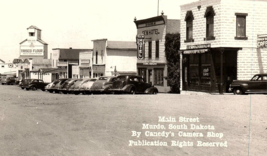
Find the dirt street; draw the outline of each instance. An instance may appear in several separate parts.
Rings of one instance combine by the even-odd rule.
[[[3,156],[40,156],[130,156],[134,155],[139,156],[183,156],[187,155],[194,156],[198,155],[205,156],[262,156],[267,154],[267,125],[266,121],[267,117],[267,95],[245,95],[241,96],[229,95],[183,95],[169,94],[147,95],[75,95],[53,94],[47,92],[37,91],[28,91],[22,90],[16,86],[12,86],[0,85],[0,155]]]

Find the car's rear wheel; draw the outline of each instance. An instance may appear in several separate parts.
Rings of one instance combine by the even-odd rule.
[[[237,95],[242,95],[243,93],[241,89],[239,88],[235,88],[234,90],[234,94]]]
[[[153,89],[152,94],[157,94],[158,92],[154,90]]]
[[[25,87],[21,87],[22,91],[24,88]]]

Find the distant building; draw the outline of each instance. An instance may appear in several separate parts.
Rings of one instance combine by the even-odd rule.
[[[75,78],[79,77],[78,64],[79,66],[79,56],[80,52],[87,52],[93,50],[91,49],[76,49],[68,48],[70,49],[62,48],[54,48],[52,54],[52,67],[57,68],[60,70],[59,74],[59,78]],[[74,75],[73,73],[74,71]]]
[[[181,6],[181,62],[181,84],[182,90],[188,90],[210,92],[227,92],[230,84],[233,80],[246,80],[251,78],[255,74],[267,72],[267,32],[266,28],[267,18],[267,14],[266,10],[267,6],[267,1],[259,0],[204,0],[186,4]]]
[[[166,92],[170,91],[170,87],[168,86],[167,79],[167,62],[165,54],[165,37],[167,33],[180,33],[180,20],[176,19],[168,19],[162,12],[162,15],[145,19],[139,20],[134,19],[137,29],[137,36],[144,36],[144,45],[142,51],[143,59],[138,59],[137,61],[138,75],[142,76],[146,82],[150,83],[156,86],[159,90],[159,92]]]
[[[116,75],[123,75],[128,74],[135,75],[137,74],[136,67],[137,58],[136,57],[137,47],[135,42],[131,41],[109,41],[106,39],[95,39],[97,40],[92,40],[93,42],[93,61],[92,59],[93,65],[92,63],[93,71],[93,77],[107,76]]]
[[[77,69],[79,73],[79,78],[91,78],[92,74],[92,68],[93,50],[85,52],[80,52],[79,55],[79,69]]]
[[[27,28],[28,34],[28,38],[21,42],[20,45],[20,49],[19,58],[22,59],[26,59],[31,58],[35,59],[36,58],[40,58],[47,59],[48,57],[48,44],[41,39],[41,29],[38,28],[38,27],[31,25],[33,26],[31,26]]]

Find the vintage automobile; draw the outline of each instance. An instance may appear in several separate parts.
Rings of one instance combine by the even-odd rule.
[[[79,88],[79,94],[82,93],[83,94],[87,94],[91,93],[90,90],[90,89],[93,84],[97,79],[93,78],[91,79],[90,79],[87,81],[81,84]]]
[[[33,79],[28,83],[29,84],[25,86],[26,91],[27,90],[31,90],[29,89],[34,90],[40,89],[44,91],[45,91],[45,86],[49,83],[45,83],[43,80],[39,79]]]
[[[2,85],[6,84],[7,85],[14,85],[15,83],[15,77],[6,77],[1,80]]]
[[[64,79],[59,79],[59,81],[55,80],[58,82],[56,82],[48,89],[46,90],[49,91],[51,93],[56,92],[54,93],[59,93],[59,90],[58,90],[62,84],[64,84],[65,81],[69,79],[62,78]]]
[[[69,79],[67,80],[60,86],[58,90],[60,93],[67,94],[69,92],[69,88],[79,79]]]
[[[108,90],[113,93],[128,93],[132,94],[139,93],[156,94],[158,93],[158,89],[150,84],[145,82],[141,76],[129,75],[125,75],[127,76],[118,76],[116,80],[113,82],[112,87],[112,88]]]
[[[90,92],[93,93],[109,93],[109,89],[111,88],[113,83],[116,79],[116,76],[103,76],[101,77],[93,83],[92,87],[90,88]]]
[[[51,89],[53,87],[58,83],[61,81],[57,79],[58,80],[55,80],[47,85],[45,86],[45,90],[49,92],[52,92]]]
[[[83,85],[83,83],[88,81],[91,79],[87,78],[84,78],[86,79],[79,79],[75,82],[74,83],[73,85],[69,87],[68,91],[70,92],[68,93],[75,94],[80,94],[79,91],[79,89],[82,83]]]
[[[267,74],[257,74],[253,76],[251,80],[243,81],[245,80],[235,80],[231,83],[229,88],[229,92],[233,92],[235,94],[239,94],[256,93],[267,93]]]
[[[19,86],[21,89],[25,89],[26,85],[27,87],[28,85],[32,80],[33,79],[23,79],[19,82]]]

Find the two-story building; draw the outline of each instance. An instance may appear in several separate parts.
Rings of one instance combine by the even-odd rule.
[[[70,49],[62,48],[54,48],[52,54],[52,67],[57,68],[60,70],[59,74],[59,78],[77,78],[79,74],[78,68],[79,66],[79,56],[80,52],[92,51],[91,50],[93,49],[76,49],[68,48]],[[74,74],[73,72],[74,70]]]
[[[265,24],[267,21],[267,12],[265,11],[267,7],[267,1],[259,0],[203,0],[187,4],[181,6],[181,44],[180,59],[181,86],[181,90],[188,90],[210,92],[218,92],[222,93],[227,91],[232,80],[241,80],[250,79],[253,74],[267,72],[267,51],[264,46],[258,46],[258,44],[264,44],[267,32]]]
[[[92,76],[92,65],[93,51],[89,51],[85,52],[80,52],[79,57],[79,78],[91,78]]]
[[[142,51],[142,58],[137,60],[138,75],[142,76],[146,82],[150,83],[158,88],[159,92],[166,92],[170,91],[170,87],[169,87],[166,79],[168,74],[167,71],[167,62],[165,52],[165,37],[167,33],[179,33],[180,29],[180,20],[174,19],[168,19],[162,12],[162,15],[145,19],[139,20],[134,20],[137,30],[137,36],[143,36],[144,40]]]
[[[136,65],[137,59],[136,55],[137,49],[136,43],[132,41],[109,41],[106,39],[95,39],[97,40],[92,40],[93,42],[93,61],[92,59],[93,65],[92,63],[93,71],[93,77],[107,76],[118,75],[124,75],[128,74],[135,75],[137,74],[136,69]]]

